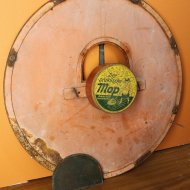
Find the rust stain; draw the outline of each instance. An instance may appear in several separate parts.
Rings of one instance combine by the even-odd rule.
[[[32,138],[32,135],[24,129],[22,129],[20,128],[18,123],[16,119],[17,118],[9,118],[9,120],[11,124],[11,126],[14,132],[16,137],[17,137],[21,144],[30,155],[37,161],[45,167],[50,170],[53,171],[55,170],[55,165],[59,162],[55,163],[52,163],[48,161],[45,157],[38,152],[38,150],[33,147],[29,142],[27,138],[28,137]],[[57,160],[58,162],[58,159]]]
[[[134,137],[134,142],[137,144],[141,143],[140,142],[140,140],[136,137]]]
[[[53,102],[49,102],[48,107],[52,108],[51,107],[53,106]]]
[[[50,140],[53,141],[55,140],[55,137],[54,136],[50,136]]]
[[[115,133],[115,131],[113,129],[109,128],[107,128],[106,131],[111,133]]]
[[[59,153],[52,149],[48,148],[46,144],[42,139],[38,138],[34,140],[34,143],[32,143],[36,148],[37,152],[41,155],[45,156],[49,161],[50,159],[53,163],[57,163],[56,164],[60,162],[62,158],[61,157]],[[26,130],[27,129],[22,128],[22,133],[23,131],[24,136],[30,139],[34,138],[33,137],[33,135]],[[56,138],[52,136],[50,137],[52,140]]]
[[[22,130],[25,136],[29,138],[32,138],[34,136],[25,129],[23,127]]]
[[[122,137],[119,137],[117,140],[117,142],[120,146],[123,142],[123,141]]]
[[[91,130],[92,128],[93,130],[97,127],[95,126],[91,126]]]
[[[37,104],[34,106],[34,110],[37,111],[38,111],[39,107],[39,104]]]
[[[138,27],[137,30],[148,30],[146,31],[151,30],[153,30],[149,27]]]
[[[104,120],[106,120],[110,118],[110,115],[103,115],[100,117]]]
[[[14,118],[9,118],[9,119],[11,123],[11,125],[17,125],[18,127],[18,123],[16,119]]]
[[[33,142],[35,143],[33,143],[36,148],[39,151],[37,152],[41,152],[44,156],[48,158],[54,163],[59,163],[62,159],[59,153],[54,150],[49,148],[44,141],[45,140],[43,140],[39,138],[38,138]]]

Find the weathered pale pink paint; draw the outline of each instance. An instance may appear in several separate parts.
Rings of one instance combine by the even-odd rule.
[[[35,140],[38,138],[43,140],[49,148],[59,153],[62,158],[77,153],[85,153],[91,155],[99,161],[103,169],[106,178],[120,174],[134,167],[137,160],[148,151],[153,151],[161,141],[170,127],[174,117],[172,111],[175,105],[179,103],[179,97],[181,85],[180,61],[176,59],[176,56],[170,45],[168,38],[171,33],[167,30],[166,34],[156,20],[145,9],[126,0],[70,0],[62,3],[46,13],[29,31],[22,43],[18,51],[18,57],[16,62],[14,68],[7,67],[5,82],[6,93],[5,98],[10,119],[16,119],[20,128],[24,129],[26,138],[31,146],[43,156],[45,153],[37,147]],[[127,44],[131,61],[131,68],[136,77],[146,81],[146,89],[138,93],[135,101],[131,107],[123,113],[115,114],[108,114],[95,108],[89,103],[87,98],[71,98],[68,100],[64,95],[64,89],[71,89],[74,87],[80,87],[81,83],[78,78],[78,68],[82,68],[79,64],[80,53],[87,44],[93,40],[104,37],[111,37]],[[57,164],[50,155],[44,158],[51,164],[55,165]],[[149,6],[143,3],[143,6],[152,11]]]

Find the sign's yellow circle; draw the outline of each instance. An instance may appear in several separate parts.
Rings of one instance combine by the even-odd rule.
[[[118,113],[123,111],[127,109],[133,102],[136,96],[137,92],[137,83],[136,79],[134,75],[129,69],[129,68],[124,65],[120,64],[112,64],[102,68],[96,75],[93,81],[92,88],[92,96],[95,103],[98,108],[106,112],[113,113]]]

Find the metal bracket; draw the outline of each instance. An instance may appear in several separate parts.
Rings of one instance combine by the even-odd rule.
[[[75,154],[77,155],[73,155],[66,158],[59,164],[54,172],[53,179],[53,190],[74,190],[85,189],[103,183],[103,172],[100,165],[95,159],[88,155],[82,154]]]
[[[142,91],[146,89],[146,81],[141,79],[137,79],[137,83],[138,91]]]
[[[63,95],[65,100],[72,100],[78,98],[87,98],[86,91],[86,83],[82,84],[80,84],[82,85],[77,87],[65,88],[63,91]],[[138,91],[142,91],[146,89],[146,81],[141,79],[137,79],[137,81]]]
[[[104,51],[105,44],[100,44],[99,47],[99,65],[105,65],[105,49]]]
[[[65,100],[72,100],[78,98],[84,98],[88,97],[86,95],[86,85],[78,87],[66,88],[63,90],[63,95]]]
[[[8,57],[7,64],[9,67],[13,67],[17,59],[17,52],[13,49],[11,49],[11,50]]]

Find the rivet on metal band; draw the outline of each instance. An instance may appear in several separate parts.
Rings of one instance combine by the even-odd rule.
[[[173,114],[177,114],[179,110],[179,106],[177,105],[175,106],[174,107],[172,111]]]
[[[130,0],[132,3],[136,4],[140,4],[142,0]]]
[[[52,1],[55,5],[55,6],[67,0],[51,0],[51,3]]]
[[[179,54],[179,52],[177,44],[175,38],[172,36],[170,39],[170,43],[171,47],[175,52],[177,54]]]
[[[9,54],[8,61],[7,59],[7,64],[9,67],[13,67],[17,59],[17,52],[13,49],[12,49]]]

